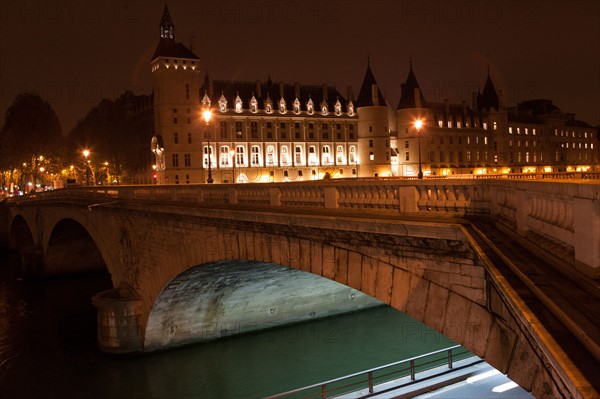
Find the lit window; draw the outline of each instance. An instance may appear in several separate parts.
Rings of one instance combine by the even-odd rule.
[[[283,97],[282,97],[279,102],[279,112],[283,114],[286,113],[286,103]]]
[[[293,106],[294,113],[298,114],[300,111],[300,103],[297,97],[296,98],[294,101]]]
[[[252,113],[256,113],[257,111],[257,101],[254,95],[253,95],[250,101],[250,109]]]
[[[220,98],[219,101],[219,109],[221,112],[225,112],[227,108],[227,101],[223,94]]]
[[[220,149],[220,166],[225,167],[229,166],[230,160],[229,146],[221,146]]]
[[[324,165],[328,165],[332,163],[331,160],[330,146],[326,145],[322,147],[322,164]]]
[[[441,120],[438,121],[438,126],[441,128],[443,128],[443,121]]]
[[[242,101],[238,94],[235,100],[235,112],[240,113],[242,112]]]
[[[245,150],[244,146],[238,146],[237,145],[235,154],[236,156],[236,165],[241,166],[246,166],[245,162],[245,158],[244,153],[245,155]]]
[[[356,159],[356,147],[354,146],[350,146],[349,149],[349,163],[352,164],[356,164],[357,160]]]
[[[338,99],[335,104],[334,108],[335,112],[335,115],[339,116],[340,114],[341,116],[341,109],[342,107],[340,102],[339,99]]]
[[[344,162],[344,151],[343,146],[337,146],[336,155],[336,160],[337,164],[343,164]]]
[[[369,158],[372,162],[374,159],[374,153],[371,151],[369,154]]]
[[[281,165],[285,165],[284,166],[289,164],[288,149],[289,148],[285,145],[282,145],[280,149],[280,155],[281,159],[280,161]]]
[[[310,165],[314,165],[318,164],[318,160],[315,146],[310,146],[309,149],[308,154],[309,152],[308,163]]]
[[[509,134],[513,134],[513,132],[512,127],[509,127],[508,130]]]
[[[266,158],[267,166],[273,166],[275,163],[275,154],[274,147],[273,145],[269,145],[268,147],[267,145],[267,156]]]
[[[303,156],[302,146],[296,146],[295,149],[295,164],[298,165],[304,165]]]
[[[260,151],[260,147],[258,146],[252,146],[251,149],[251,166],[261,166],[262,162],[261,163]]]

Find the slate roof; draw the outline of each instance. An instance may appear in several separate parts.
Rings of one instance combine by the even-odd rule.
[[[385,99],[381,92],[368,62],[367,68],[359,94],[355,105],[357,108],[367,106],[374,106],[372,92],[372,85],[377,85],[377,90],[378,106],[385,106],[386,104]]]
[[[412,68],[412,61],[410,64],[410,69],[405,83],[401,85],[401,97],[398,104],[397,109],[416,108],[417,106],[417,102],[415,96],[415,89],[419,89],[421,107],[426,107],[426,102],[415,75]]]
[[[260,93],[257,87],[257,82],[239,81],[213,80],[209,85],[209,81],[206,77],[204,85],[200,89],[200,102],[206,93],[208,93],[212,107],[216,106],[223,93],[227,101],[228,110],[234,108],[235,104],[235,100],[238,94],[242,101],[242,108],[246,110],[250,109],[250,101],[253,95],[256,97],[258,109],[264,109],[267,96],[272,101],[273,109],[277,111],[279,104],[281,87],[279,83],[274,83],[270,78],[265,82],[258,82]],[[315,113],[319,113],[324,95],[323,86],[298,84],[300,108],[301,111],[306,111],[306,105],[309,99],[312,99]],[[334,107],[337,100],[339,100],[342,107],[342,112],[347,112],[347,100],[338,92],[334,86],[326,86],[326,93],[328,108],[328,112],[334,112]],[[286,103],[286,110],[293,110],[293,104],[296,98],[296,84],[285,83],[282,85],[283,91],[283,97]]]

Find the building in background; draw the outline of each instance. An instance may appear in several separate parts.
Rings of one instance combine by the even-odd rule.
[[[175,28],[166,5],[160,24],[160,40],[151,62],[154,90],[154,134],[151,145],[155,161],[153,167],[156,184],[189,184],[206,182],[210,173],[215,182],[265,182],[339,178],[403,176],[417,177],[421,169],[424,175],[455,176],[470,174],[493,174],[580,171],[590,170],[599,165],[598,130],[575,118],[574,114],[564,113],[548,100],[525,101],[509,109],[502,104],[502,93],[494,87],[489,71],[482,92],[474,93],[470,103],[456,104],[426,102],[411,64],[395,111],[382,94],[369,63],[357,99],[349,87],[345,97],[330,85],[313,85],[258,80],[250,82],[214,80],[206,73],[202,76],[200,60],[190,49],[175,41]],[[212,118],[208,124],[200,117],[204,108],[212,109]]]

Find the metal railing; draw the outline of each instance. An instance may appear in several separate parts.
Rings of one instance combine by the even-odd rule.
[[[473,358],[473,362],[468,364],[467,367],[484,361],[475,356],[460,345],[456,345],[425,354],[352,374],[266,397],[263,399],[274,399],[294,397],[307,399],[312,398],[329,398],[341,395],[356,394],[356,398],[365,398],[373,395],[387,392],[447,373],[454,368],[454,362],[465,359]],[[447,365],[447,367],[434,374],[429,375],[417,381],[417,377],[420,373]],[[375,392],[375,388],[379,385],[392,382],[398,380],[398,384],[393,384]],[[365,395],[358,396],[359,391],[366,391]],[[405,377],[411,377],[408,381]]]

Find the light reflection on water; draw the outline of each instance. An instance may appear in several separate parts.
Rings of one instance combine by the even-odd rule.
[[[160,353],[130,358],[117,358],[104,355],[96,349],[96,314],[91,302],[91,295],[111,287],[108,275],[100,274],[32,281],[20,281],[15,271],[16,258],[11,259],[7,267],[4,261],[10,254],[0,253],[3,260],[0,275],[0,384],[4,398],[255,398],[288,390],[399,360],[450,345],[451,341],[401,313],[386,307],[368,310],[348,315],[265,331]]]

